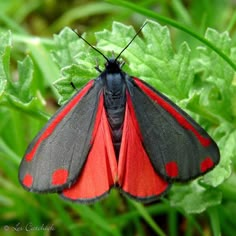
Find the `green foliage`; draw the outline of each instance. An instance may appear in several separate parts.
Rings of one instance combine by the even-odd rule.
[[[234,235],[236,226],[234,220],[236,192],[235,170],[236,166],[236,93],[235,73],[236,55],[235,39],[230,37],[228,32],[221,33],[213,28],[205,29],[209,25],[214,25],[215,15],[209,13],[205,20],[193,18],[194,15],[203,14],[194,0],[188,12],[181,1],[174,1],[173,12],[179,21],[177,23],[166,16],[159,19],[185,32],[185,36],[175,33],[177,44],[173,38],[173,30],[149,20],[142,32],[124,52],[120,58],[125,61],[124,71],[144,80],[169,97],[190,114],[208,131],[218,144],[221,154],[220,164],[212,171],[204,176],[185,184],[174,184],[168,195],[157,203],[146,206],[120,196],[118,190],[112,190],[109,197],[91,206],[79,205],[63,201],[56,194],[42,195],[26,192],[20,185],[17,178],[18,166],[27,146],[49,117],[56,109],[49,104],[52,96],[59,98],[59,104],[64,104],[75,92],[69,82],[73,82],[78,89],[99,74],[94,68],[97,62],[101,69],[104,68],[104,58],[81,40],[70,28],[66,27],[52,39],[36,38],[26,34],[18,24],[30,10],[35,8],[41,2],[37,1],[21,10],[13,20],[2,14],[0,18],[13,32],[1,28],[0,35],[0,176],[0,235],[16,234],[14,227],[24,234],[26,225],[30,223],[35,226],[53,226],[54,230],[37,232],[32,230],[29,235],[57,234],[62,235],[146,235],[147,225],[149,233],[160,235],[190,235],[198,233],[203,235],[204,227],[201,223],[203,219],[209,219],[207,230],[211,229],[214,235]],[[95,32],[96,47],[109,57],[120,52],[134,36],[135,32],[134,28],[118,22],[109,23],[113,29]],[[84,6],[84,15],[93,15],[97,8],[97,14],[103,14],[112,10],[113,6],[101,2],[96,4],[90,3]],[[148,3],[137,4],[135,10],[132,3],[119,0],[113,0],[117,4],[122,5],[155,19],[156,13],[142,7]],[[49,27],[60,28],[66,18],[68,23],[77,17],[71,9]],[[183,232],[179,228],[179,215],[184,216],[186,227]],[[15,1],[10,1],[1,7],[3,12],[10,11],[10,5]],[[200,31],[205,32],[205,37],[196,32],[196,25],[201,24]],[[210,11],[209,4],[201,2],[205,9]],[[212,6],[215,10],[225,5],[218,4]],[[191,41],[189,36],[194,37],[202,42]],[[228,28],[230,31],[234,22],[232,18]],[[162,9],[168,9],[167,3],[163,2]],[[225,16],[221,13],[218,17],[223,21]],[[25,48],[28,56],[21,56]],[[123,11],[122,18],[128,12]],[[91,35],[82,35],[86,38]]]

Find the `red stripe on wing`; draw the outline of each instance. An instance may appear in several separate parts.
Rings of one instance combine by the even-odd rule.
[[[78,178],[75,184],[70,188],[63,190],[62,195],[63,197],[68,198],[75,201],[93,201],[97,199],[107,193],[114,184],[117,177],[117,166],[115,154],[112,142],[111,134],[104,106],[103,94],[101,94],[98,107],[91,144],[92,146],[84,166],[81,173]]]
[[[51,135],[51,134],[60,122],[73,108],[81,99],[88,91],[93,85],[95,81],[91,80],[92,81],[88,82],[86,86],[73,98],[55,118],[49,125],[44,132],[37,141],[34,146],[30,152],[26,154],[25,159],[27,162],[32,161],[33,158],[41,142]]]
[[[131,100],[130,96],[127,92],[127,99],[123,131],[120,153],[119,157],[118,170],[118,182],[123,191],[136,198],[138,198],[141,200],[155,198],[162,194],[168,189],[169,183],[163,179],[156,173],[144,148],[142,144],[142,139],[135,113]]]
[[[171,115],[173,116],[180,125],[186,129],[190,130],[196,137],[198,139],[202,146],[206,147],[210,145],[211,144],[211,140],[202,136],[188,121],[185,117],[180,114],[175,108],[164,99],[147,86],[140,80],[138,78],[134,78],[135,83],[136,83],[141,90],[148,95],[151,99],[157,103]]]

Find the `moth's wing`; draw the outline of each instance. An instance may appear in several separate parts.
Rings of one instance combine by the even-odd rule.
[[[73,96],[71,100],[59,109],[37,136],[29,146],[19,168],[19,179],[24,188],[30,191],[43,192],[57,192],[72,185],[77,179],[86,161],[91,146],[93,131],[97,116],[99,98],[102,91],[102,85],[100,80],[96,79],[91,81]]]
[[[203,128],[200,127],[187,113],[182,110],[166,97],[144,82],[136,78],[131,78],[127,80],[127,85],[139,127],[142,138],[143,145],[150,159],[155,171],[168,180],[174,180],[185,181],[199,176],[212,169],[219,161],[220,156],[218,148],[216,144]]]
[[[126,100],[126,106],[122,137],[121,145],[118,164],[118,183],[120,188],[122,192],[131,197],[139,201],[146,202],[150,202],[156,200],[168,190],[170,184],[166,181],[155,171],[146,151],[143,145],[143,141],[134,109],[129,93],[127,93]]]
[[[103,93],[99,101],[96,121],[95,122],[91,148],[89,152],[88,157],[81,172],[74,185],[69,188],[63,190],[61,194],[63,198],[82,203],[89,203],[94,202],[98,200],[102,197],[108,194],[110,190],[114,185],[117,178],[117,163],[111,136],[111,133],[104,106]]]

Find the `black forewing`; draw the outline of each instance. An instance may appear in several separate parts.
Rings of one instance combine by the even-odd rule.
[[[164,108],[156,102],[145,92],[139,87],[133,78],[129,78],[127,81],[127,85],[135,111],[139,126],[143,139],[143,144],[156,171],[167,179],[175,179],[181,181],[185,181],[196,177],[213,168],[219,161],[219,151],[217,145],[203,129],[187,114],[166,97],[144,82],[140,80],[135,79],[154,92],[156,96],[160,97],[165,100],[165,102],[172,106],[179,115],[185,118],[192,127],[203,137],[210,140],[210,145],[204,146],[201,144],[194,133],[180,125],[180,123]],[[173,164],[178,169],[171,172],[179,172],[173,176],[168,175],[168,163],[171,171]],[[210,156],[210,164],[208,158]]]
[[[59,109],[53,117],[49,120],[47,124],[35,138],[28,148],[20,166],[19,175],[19,179],[25,188],[31,191],[46,192],[63,190],[61,189],[68,187],[75,181],[81,170],[86,160],[90,147],[91,138],[95,121],[99,96],[102,89],[102,85],[100,79],[97,79],[92,86],[79,101],[56,126],[52,133],[45,139],[41,141],[31,161],[26,161],[26,157],[32,150],[49,125],[54,122],[56,118],[75,97],[85,89],[87,85],[79,91],[63,106]],[[66,180],[63,184],[52,184],[52,175],[57,170],[68,170],[68,176]],[[33,182],[31,186],[25,186],[24,179],[26,175],[32,176]]]

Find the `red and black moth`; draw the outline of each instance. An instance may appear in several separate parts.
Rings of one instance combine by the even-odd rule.
[[[174,181],[187,181],[202,175],[215,167],[220,158],[218,147],[209,135],[187,114],[165,96],[140,79],[126,74],[122,69],[122,64],[118,59],[138,34],[138,32],[131,41],[120,53],[116,58],[108,58],[90,44],[84,39],[87,43],[103,56],[106,61],[105,68],[102,72],[97,66],[100,75],[95,79],[90,81],[69,100],[65,105],[61,107],[40,132],[29,146],[21,163],[19,171],[19,179],[24,188],[30,191],[41,192],[57,192],[64,198],[83,203],[94,202],[107,195],[112,187],[117,187],[123,193],[139,201],[150,202],[157,199],[166,192]]]

